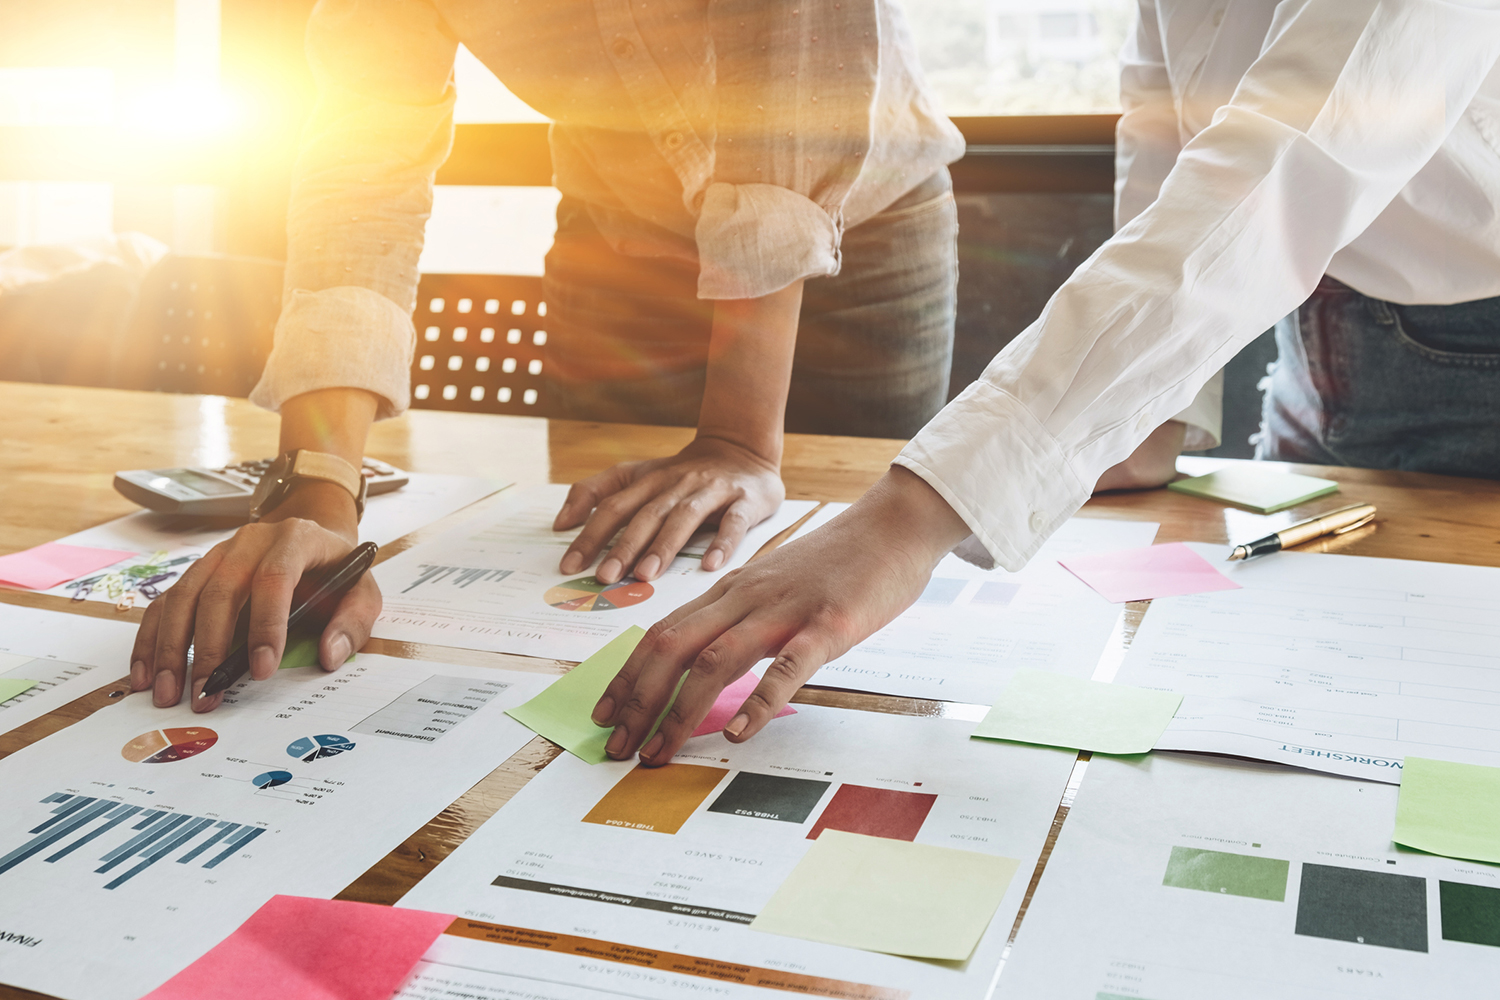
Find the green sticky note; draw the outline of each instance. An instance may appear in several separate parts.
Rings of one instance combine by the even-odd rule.
[[[1151,750],[1175,714],[1183,698],[1178,694],[1079,679],[1037,670],[1018,670],[972,736],[1115,754],[1140,754]]]
[[[280,664],[279,669],[299,668],[320,665],[318,648],[322,631],[304,632],[297,630],[289,633]],[[352,653],[345,662],[352,662],[357,655]]]
[[[1018,860],[981,853],[825,829],[750,925],[752,930],[909,957],[959,961],[968,959],[994,915],[1018,867]]]
[[[1338,491],[1338,483],[1324,479],[1274,471],[1248,463],[1233,466],[1205,475],[1169,483],[1168,489],[1182,493],[1241,506],[1262,514],[1268,514]]]
[[[632,626],[550,685],[541,693],[521,706],[507,710],[507,714],[532,730],[589,763],[596,764],[606,760],[604,746],[612,730],[595,726],[590,716],[597,702],[646,633],[640,627]]]
[[[34,680],[13,678],[0,678],[0,703],[7,701],[29,690],[37,685],[38,681]]]
[[[1500,768],[1449,762],[1408,756],[1403,765],[1393,841],[1407,847],[1442,856],[1500,864]]]

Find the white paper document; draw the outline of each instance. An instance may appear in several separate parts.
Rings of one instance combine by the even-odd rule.
[[[987,996],[1015,916],[1075,761],[1072,752],[969,741],[970,722],[801,706],[751,741],[735,747],[717,733],[691,739],[668,767],[654,772],[625,761],[590,765],[566,753],[555,760],[401,900],[401,905],[458,914],[462,919],[430,949],[400,998],[523,997],[541,1000],[611,997],[782,997],[789,993],[854,1000],[962,1000]],[[995,854],[1021,862],[1003,901],[968,963],[925,962],[754,931],[747,926],[824,828]]]
[[[1200,555],[1215,562],[1241,589],[1154,600],[1116,677],[1118,683],[1181,693],[1185,701],[1156,747],[1246,756],[1378,781],[1399,782],[1402,757],[1409,755],[1500,767],[1500,569],[1400,560],[1290,552],[1226,565],[1223,546],[1193,545]]]
[[[330,675],[317,667],[283,670],[266,682],[241,681],[214,713],[153,709],[149,693],[133,695],[0,761],[0,924],[10,943],[0,949],[0,981],[74,1000],[135,1000],[216,945],[276,893],[322,897],[335,895],[534,736],[503,713],[541,691],[551,676],[363,655]]]
[[[37,681],[36,685],[16,697],[0,703],[0,732],[8,732],[126,675],[136,630],[135,624],[8,605],[0,603],[0,678]]]
[[[747,562],[764,544],[813,509],[812,501],[784,501],[777,513],[751,530],[722,569],[711,573],[701,569],[701,557],[713,537],[712,531],[700,532],[659,577],[647,583],[628,577],[613,585],[598,584],[589,568],[568,576],[557,572],[563,554],[582,529],[554,532],[551,525],[570,487],[560,484],[517,490],[506,501],[440,537],[417,545],[374,569],[385,603],[372,635],[379,638],[581,661],[629,625],[648,627],[706,591],[728,571]]]
[[[58,596],[138,607],[148,604],[179,579],[185,570],[210,548],[234,534],[234,527],[224,527],[224,519],[209,521],[200,518],[158,513],[142,510],[58,540],[66,544],[131,551],[138,555],[43,592]],[[360,529],[361,540],[385,545],[503,488],[505,484],[483,478],[429,473],[409,473],[410,482],[397,491],[368,498]]]
[[[1044,669],[1084,679],[1090,678],[1124,611],[1101,596],[1056,562],[1070,555],[1150,546],[1159,527],[1156,523],[1075,517],[1064,523],[1021,572],[984,571],[952,554],[943,558],[918,601],[893,622],[817,672],[809,683],[893,695],[992,705],[1016,668]],[[849,505],[832,504],[817,513],[794,537],[801,537]]]
[[[995,995],[998,1000],[1030,1000],[1041,997],[1172,1000],[1360,1000],[1494,996],[1500,968],[1500,868],[1396,849],[1391,842],[1397,787],[1255,764],[1156,754],[1132,763],[1096,757],[1091,761],[1021,926]]]

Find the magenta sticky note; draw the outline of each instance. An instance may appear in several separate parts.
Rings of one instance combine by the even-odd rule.
[[[78,546],[49,542],[23,551],[0,556],[0,584],[28,589],[43,590],[94,572],[136,555],[136,552]]]
[[[1240,588],[1185,544],[1174,543],[1088,555],[1071,556],[1058,562],[1111,602],[1117,603]]]
[[[721,692],[704,721],[694,731],[692,736],[701,736],[721,731],[737,712],[745,700],[752,693],[759,682],[760,678],[752,672],[748,672]],[[778,718],[796,713],[792,707],[786,706],[774,717]]]
[[[372,904],[276,895],[227,938],[142,1000],[389,1000],[433,942],[456,919],[450,915]]]

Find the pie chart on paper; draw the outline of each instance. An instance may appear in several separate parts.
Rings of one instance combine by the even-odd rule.
[[[545,603],[560,610],[575,611],[607,611],[636,605],[650,598],[655,592],[649,583],[632,580],[623,580],[614,584],[603,584],[591,576],[564,582],[548,589],[544,596]]]
[[[120,752],[126,760],[138,763],[161,763],[179,761],[199,754],[210,748],[217,742],[218,736],[213,730],[201,727],[177,727],[147,732],[129,741]]]

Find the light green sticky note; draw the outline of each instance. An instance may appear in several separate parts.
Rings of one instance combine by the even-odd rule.
[[[541,693],[522,705],[506,711],[508,715],[592,765],[606,760],[604,746],[612,730],[595,726],[591,719],[591,713],[599,699],[646,633],[639,627],[633,625],[550,685]]]
[[[1019,865],[1018,860],[970,851],[862,835],[828,829],[822,833],[750,925],[752,930],[909,957],[957,961],[968,959],[989,924]]]
[[[300,631],[289,632],[279,669],[288,669],[320,665],[318,648],[322,631],[304,632]],[[345,662],[352,662],[357,656],[352,653]]]
[[[1280,472],[1246,463],[1233,466],[1205,475],[1169,483],[1168,489],[1182,493],[1241,506],[1262,514],[1268,514],[1338,491],[1338,483],[1325,479]]]
[[[0,703],[3,703],[29,690],[37,685],[38,681],[34,680],[13,678],[0,678]]]
[[[1407,756],[1403,764],[1393,840],[1398,844],[1437,855],[1500,864],[1500,768]]]
[[[1183,698],[1178,694],[1073,678],[1038,670],[1018,670],[972,736],[1115,754],[1149,753],[1175,714]]]

